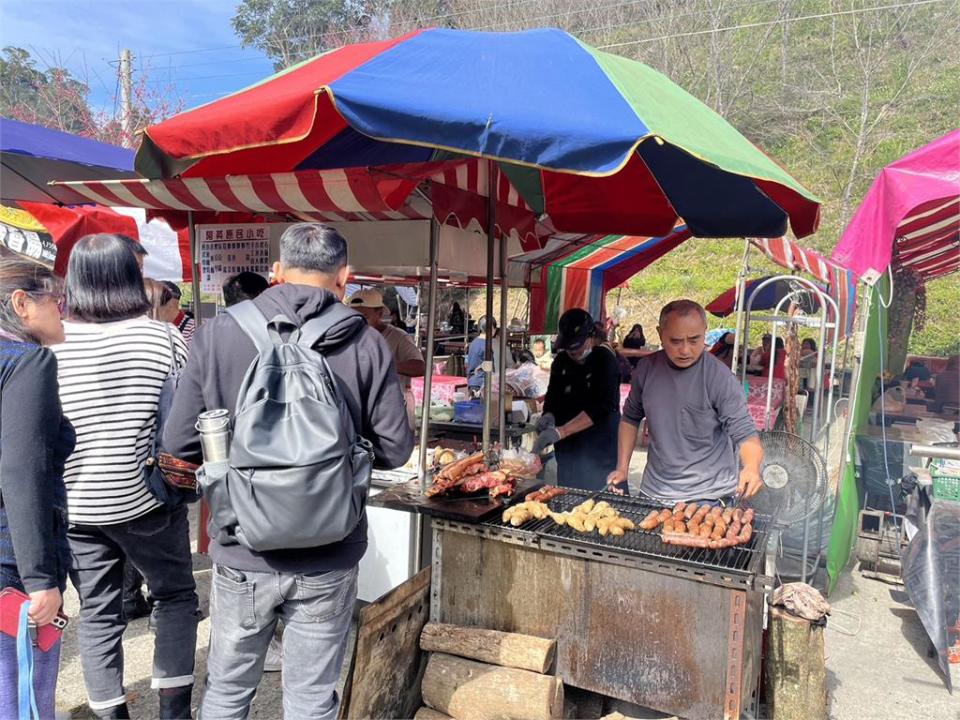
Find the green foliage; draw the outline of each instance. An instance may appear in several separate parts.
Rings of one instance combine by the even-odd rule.
[[[37,70],[35,59],[23,48],[8,46],[3,48],[0,60],[0,115],[26,122],[43,124],[64,131],[87,135],[91,134],[95,124],[88,104],[89,87],[61,67],[53,67],[45,71]]]
[[[910,353],[926,355],[947,356],[960,352],[960,281],[960,275],[955,274],[931,281],[927,285],[927,297],[926,322],[924,328],[913,332],[908,348]]]

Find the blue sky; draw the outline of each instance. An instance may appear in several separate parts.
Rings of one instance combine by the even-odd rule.
[[[173,97],[179,97],[187,108],[205,103],[257,81],[273,72],[272,63],[256,49],[241,49],[230,24],[237,2],[230,0],[0,0],[0,46],[20,46],[30,51],[41,69],[60,62],[79,78],[86,79],[91,89],[91,105],[113,112],[117,90],[116,60],[122,47],[133,51],[135,75],[142,74],[148,84]],[[166,93],[166,87],[173,87],[173,93]]]

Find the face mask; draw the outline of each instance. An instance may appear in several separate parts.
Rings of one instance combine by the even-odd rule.
[[[589,347],[577,358],[574,361],[579,364],[583,364],[588,357],[591,353],[593,348]]]

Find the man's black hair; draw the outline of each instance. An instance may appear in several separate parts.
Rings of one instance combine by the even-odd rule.
[[[223,284],[223,291],[224,303],[228,307],[248,299],[252,299],[256,297],[269,287],[268,282],[263,276],[253,272],[245,271],[231,277]]]

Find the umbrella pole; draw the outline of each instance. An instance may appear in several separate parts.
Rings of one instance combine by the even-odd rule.
[[[749,269],[748,264],[750,248],[750,241],[745,239],[744,253],[740,271],[738,275],[736,289],[736,314],[735,329],[734,350],[731,368],[736,377],[740,357],[739,348],[742,340],[744,351],[743,363],[745,367],[748,361],[746,350],[750,338],[744,338],[744,302],[746,279]]]
[[[492,327],[494,286],[495,212],[494,198],[495,190],[494,165],[493,161],[487,161],[488,178],[487,219],[488,226],[487,239],[486,307],[485,315],[487,319],[485,331],[485,341],[483,371],[484,419],[482,433],[482,450],[486,458],[490,456],[491,447],[492,395],[491,391],[493,362],[493,331]]]
[[[430,275],[428,293],[428,299],[426,351],[426,365],[424,379],[419,448],[419,460],[418,465],[422,490],[426,491],[428,482],[427,461],[427,443],[429,432],[433,366],[435,329],[437,298],[439,225],[435,217],[432,217],[430,227]]]
[[[505,233],[501,233],[499,248],[499,268],[501,297],[500,312],[500,320],[499,351],[500,361],[498,369],[499,377],[498,410],[499,441],[501,449],[506,448],[506,381],[506,353],[509,352],[508,345],[508,319],[507,315],[508,307],[508,295],[509,285],[506,278],[507,268],[507,238]]]
[[[187,215],[188,219],[188,228],[192,276],[191,285],[192,289],[194,317],[194,321],[197,328],[202,324],[201,309],[200,286],[200,251],[199,244],[196,239],[194,216],[193,211],[188,211]]]

